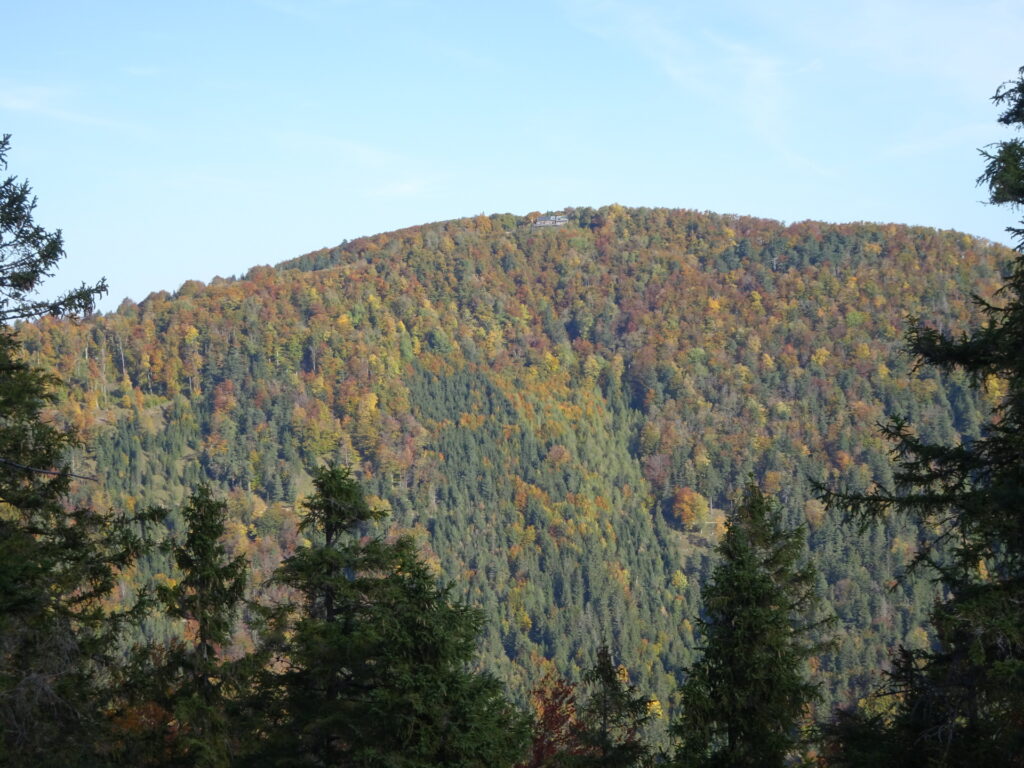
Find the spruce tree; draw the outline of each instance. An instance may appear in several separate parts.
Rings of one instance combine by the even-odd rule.
[[[878,764],[875,745],[884,740],[891,765],[1024,765],[1024,441],[1024,227],[1009,229],[1018,251],[995,303],[976,298],[986,319],[980,327],[958,336],[942,334],[922,321],[911,325],[907,345],[921,365],[965,372],[976,387],[985,389],[998,400],[979,438],[954,445],[937,445],[921,440],[906,421],[898,418],[884,428],[898,462],[894,488],[881,488],[866,494],[824,493],[828,505],[863,519],[903,513],[931,534],[917,553],[915,565],[929,569],[943,586],[944,596],[930,612],[936,643],[930,650],[899,650],[885,691],[894,694],[895,716],[871,720],[847,714],[840,722],[833,747],[843,764]],[[987,164],[979,182],[988,185],[990,203],[1024,206],[1024,142],[1016,136],[981,150]],[[1024,126],[1024,67],[1016,80],[1000,86],[993,100],[1004,109],[998,121],[1018,131]]]
[[[96,297],[106,292],[106,282],[102,280],[94,286],[83,285],[54,299],[39,299],[36,292],[45,279],[54,275],[57,264],[66,257],[61,230],[48,231],[34,222],[33,213],[36,206],[36,199],[28,182],[12,175],[0,181],[0,323],[6,325],[18,320],[27,320],[45,315],[64,316],[81,316],[93,311]],[[10,134],[5,134],[0,139],[0,171],[7,168],[6,156],[10,146]]]
[[[169,547],[177,571],[174,579],[157,587],[157,598],[166,616],[184,621],[185,635],[164,649],[141,648],[150,668],[146,678],[135,682],[144,699],[139,704],[163,715],[152,719],[156,731],[148,734],[141,730],[128,735],[128,756],[136,764],[176,765],[221,768],[231,764],[233,736],[228,710],[230,701],[237,698],[246,681],[239,679],[239,665],[225,659],[223,651],[234,632],[247,581],[248,560],[242,555],[229,559],[223,540],[228,507],[204,486],[193,492],[181,513],[185,526],[184,536]],[[161,745],[156,751],[146,748],[155,743]],[[141,752],[132,753],[134,747],[141,747]]]
[[[14,329],[6,323],[45,314],[72,315],[91,311],[95,296],[105,290],[103,283],[78,289],[49,302],[35,299],[35,291],[65,255],[60,232],[47,232],[32,221],[35,201],[28,184],[11,176],[0,182],[0,764],[20,766],[103,765],[105,721],[101,713],[112,698],[117,681],[120,632],[136,611],[110,612],[105,603],[121,572],[132,564],[144,545],[127,516],[70,506],[66,499],[74,476],[68,464],[69,451],[75,446],[76,436],[44,419],[44,410],[51,407],[59,381],[27,363]],[[9,135],[0,139],[0,170],[6,169]]]
[[[650,699],[637,693],[635,685],[630,684],[625,668],[614,664],[609,647],[603,646],[598,650],[596,663],[583,674],[584,690],[590,689],[578,709],[579,730],[576,736],[578,748],[564,755],[560,764],[580,768],[632,768],[652,764],[653,750],[643,739],[643,730],[651,718]]]
[[[801,742],[799,723],[816,694],[816,686],[808,680],[807,660],[822,648],[811,639],[822,624],[810,619],[818,601],[814,588],[815,574],[811,565],[801,563],[804,547],[802,529],[785,531],[778,526],[778,509],[755,485],[749,485],[743,501],[728,516],[726,532],[717,549],[721,560],[703,591],[703,615],[698,619],[703,657],[687,671],[681,694],[681,714],[672,729],[677,741],[676,764],[689,767],[774,768],[784,766]]]
[[[115,612],[106,605],[121,573],[132,565],[144,546],[130,517],[66,504],[71,477],[65,454],[74,438],[44,421],[40,411],[50,404],[53,379],[23,362],[18,344],[7,331],[0,331],[0,594],[0,763],[25,766],[101,764],[103,721],[101,713],[115,695],[118,684],[122,630],[139,616],[143,603]]]
[[[314,478],[315,494],[304,503],[306,515],[301,528],[314,542],[283,562],[273,581],[293,589],[301,598],[294,616],[279,635],[280,651],[257,698],[266,711],[265,740],[254,759],[256,764],[308,766],[475,766],[491,768],[513,764],[525,749],[527,736],[526,718],[508,703],[497,680],[469,670],[481,624],[480,612],[452,600],[449,587],[439,585],[410,538],[388,539],[370,534],[367,525],[383,516],[368,504],[360,486],[345,468],[321,468]]]

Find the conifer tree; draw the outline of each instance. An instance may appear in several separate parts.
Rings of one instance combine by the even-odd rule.
[[[822,624],[808,619],[816,605],[814,568],[802,563],[803,529],[784,531],[779,527],[775,505],[751,484],[742,502],[728,515],[727,530],[717,550],[721,560],[703,591],[703,614],[698,621],[702,642],[703,657],[686,671],[687,678],[681,690],[681,715],[672,730],[678,741],[676,764],[689,767],[778,768],[785,765],[800,742],[799,723],[816,694],[816,686],[807,679],[806,661],[822,648],[810,638]]]
[[[150,687],[157,686],[152,698],[170,718],[162,724],[161,731],[172,730],[172,735],[161,734],[169,744],[166,754],[155,761],[159,764],[201,766],[208,768],[220,768],[230,764],[232,735],[227,710],[228,699],[236,697],[242,684],[232,664],[223,658],[223,648],[231,639],[246,586],[248,563],[244,555],[229,559],[223,541],[227,511],[227,504],[214,498],[209,488],[203,486],[193,493],[182,511],[185,527],[184,538],[171,546],[171,553],[178,570],[176,580],[158,586],[157,596],[166,616],[185,621],[185,636],[159,652]]]
[[[578,709],[578,748],[563,757],[562,765],[584,768],[630,768],[649,765],[653,758],[653,750],[643,739],[643,729],[651,718],[651,699],[637,693],[636,686],[630,684],[625,668],[614,664],[608,646],[602,646],[598,651],[594,666],[584,672],[583,683],[589,692]]]
[[[481,625],[480,612],[452,601],[449,587],[440,586],[407,536],[392,541],[366,534],[365,526],[383,515],[369,506],[358,483],[345,468],[321,468],[314,477],[315,494],[305,502],[306,515],[301,528],[315,543],[285,560],[273,580],[295,590],[302,600],[280,648],[279,671],[271,670],[259,696],[268,707],[267,738],[255,762],[274,765],[433,766],[498,766],[514,764],[527,744],[526,718],[510,706],[495,678],[468,670]]]
[[[43,419],[43,410],[51,406],[58,381],[27,363],[10,322],[46,314],[71,315],[90,312],[95,296],[105,290],[103,283],[78,289],[49,302],[35,299],[35,291],[64,255],[60,232],[48,233],[32,221],[35,200],[27,183],[10,176],[0,183],[0,562],[0,763],[17,766],[103,765],[104,719],[99,715],[111,697],[116,678],[120,629],[137,614],[131,610],[113,614],[104,604],[121,571],[132,564],[144,545],[125,516],[69,506],[66,500],[73,476],[68,464],[68,451],[75,445],[75,436]],[[0,170],[5,169],[10,136],[0,138]]]
[[[113,613],[105,604],[122,571],[132,564],[145,545],[127,516],[68,506],[65,500],[72,477],[64,457],[73,437],[44,422],[40,410],[49,404],[52,379],[21,360],[19,344],[5,331],[0,331],[0,524],[0,763],[14,765],[97,765],[103,723],[100,714],[113,694],[118,676],[120,630],[138,617],[142,604]]]
[[[54,275],[57,263],[66,257],[61,230],[49,232],[34,222],[33,216],[36,200],[27,181],[11,176],[0,181],[0,323],[6,325],[18,320],[27,320],[45,315],[66,316],[78,316],[87,314],[93,310],[96,297],[106,292],[106,282],[102,280],[94,286],[83,285],[54,299],[38,299],[37,290],[45,279]],[[6,156],[10,146],[10,134],[5,134],[0,139],[0,171],[7,168]]]
[[[996,302],[977,299],[986,319],[982,326],[956,337],[943,334],[923,322],[914,323],[908,333],[908,347],[922,365],[965,372],[974,384],[999,397],[980,438],[955,445],[937,445],[921,440],[906,421],[898,418],[884,428],[898,462],[894,488],[882,488],[867,494],[824,493],[828,505],[865,520],[894,513],[907,515],[934,535],[918,551],[914,564],[933,570],[946,594],[930,613],[938,645],[928,650],[899,650],[886,690],[895,695],[896,715],[887,720],[844,716],[836,733],[837,762],[854,765],[878,764],[876,745],[884,740],[890,765],[1024,765],[1024,446],[1024,228],[1009,227],[1018,251]],[[1016,136],[981,150],[987,164],[979,182],[988,185],[990,203],[1024,206],[1024,142]],[[1004,109],[998,121],[1019,131],[1024,127],[1024,67],[1016,80],[1000,86],[992,100]]]

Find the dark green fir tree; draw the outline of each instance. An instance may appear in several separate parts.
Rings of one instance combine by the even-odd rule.
[[[285,561],[273,581],[294,590],[300,600],[279,639],[279,653],[257,698],[265,711],[264,739],[254,760],[256,764],[299,766],[476,766],[484,768],[513,765],[525,750],[528,733],[526,718],[509,704],[497,679],[469,670],[482,621],[479,612],[454,601],[420,557],[413,540],[370,535],[368,525],[383,515],[369,506],[359,484],[346,469],[328,467],[315,473],[315,494],[306,501],[302,530],[313,542]]]
[[[674,763],[687,768],[782,768],[798,753],[802,740],[800,724],[816,694],[816,685],[808,679],[808,660],[823,649],[814,639],[825,622],[812,619],[818,603],[814,568],[803,562],[804,536],[802,529],[786,531],[779,527],[777,507],[754,485],[749,485],[743,500],[728,516],[726,532],[717,549],[721,560],[703,591],[703,614],[698,621],[703,657],[689,669],[681,693],[681,713],[672,730],[678,742]]]
[[[133,764],[172,765],[223,768],[231,764],[236,733],[228,711],[231,702],[239,699],[245,684],[239,673],[247,665],[226,660],[223,652],[233,636],[247,583],[248,562],[244,556],[229,558],[223,541],[227,511],[225,502],[215,499],[208,487],[201,487],[192,494],[182,511],[185,535],[168,547],[176,569],[173,580],[157,587],[157,599],[166,616],[183,622],[184,636],[162,649],[143,648],[146,658],[140,669],[149,665],[148,675],[136,675],[137,689],[143,698],[134,705],[164,716],[153,718],[151,732],[139,728],[124,739]]]
[[[574,753],[566,754],[560,764],[580,768],[636,768],[653,764],[653,749],[644,739],[644,728],[651,719],[651,699],[636,692],[636,687],[629,682],[625,667],[614,665],[609,647],[603,646],[598,650],[596,664],[584,672],[582,684],[583,699],[577,710],[579,728],[576,734],[577,747]]]
[[[132,610],[114,614],[104,606],[122,570],[132,564],[144,545],[126,517],[70,506],[66,499],[74,477],[67,459],[76,437],[44,419],[43,412],[52,406],[57,380],[26,363],[21,345],[8,323],[45,314],[72,315],[88,312],[104,286],[84,287],[51,301],[34,300],[35,291],[65,255],[60,232],[47,232],[32,221],[35,200],[27,183],[10,176],[0,183],[0,764],[16,766],[104,765],[106,723],[102,713],[113,695],[119,678],[118,655],[122,627],[135,617]],[[0,138],[0,170],[5,169],[10,136]]]
[[[904,419],[892,422],[883,431],[892,442],[898,463],[894,487],[865,494],[825,493],[827,504],[864,520],[899,513],[919,523],[930,535],[917,554],[916,564],[930,570],[943,587],[944,596],[930,613],[937,643],[931,649],[899,651],[884,693],[891,693],[895,714],[874,719],[844,713],[835,726],[831,750],[838,765],[1024,766],[1024,428],[1024,226],[1010,229],[1018,250],[1000,294],[993,303],[977,299],[987,319],[980,327],[958,336],[945,335],[919,321],[908,332],[908,347],[922,365],[965,372],[977,388],[985,388],[998,400],[979,438],[948,446],[922,441]],[[979,183],[987,184],[991,203],[1024,206],[1024,141],[1015,137],[982,150],[987,164]],[[1002,85],[993,99],[1003,110],[999,122],[1019,131],[1024,125],[1024,67],[1016,80]]]

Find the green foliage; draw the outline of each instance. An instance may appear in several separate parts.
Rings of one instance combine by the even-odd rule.
[[[380,537],[361,538],[360,527],[382,515],[368,505],[359,486],[346,469],[332,467],[320,469],[314,477],[315,494],[304,504],[307,513],[301,527],[316,537],[315,543],[285,560],[274,579],[298,592],[303,606],[282,642],[279,659],[258,696],[270,704],[268,734],[255,761],[281,765],[427,766],[510,766],[525,747],[526,722],[505,700],[500,684],[492,676],[468,671],[481,621],[479,612],[450,600],[450,588],[439,586],[409,537],[388,541]]]
[[[850,764],[876,764],[861,735],[875,729],[877,740],[889,744],[889,765],[1022,765],[1024,743],[1024,516],[1024,355],[1024,229],[1009,228],[1018,240],[1017,253],[997,304],[979,300],[985,322],[970,332],[954,337],[922,322],[911,327],[907,343],[921,364],[964,373],[975,387],[987,389],[994,401],[990,419],[973,439],[951,444],[936,442],[912,431],[907,420],[896,419],[885,430],[898,461],[893,487],[866,494],[827,492],[826,498],[833,506],[866,519],[896,513],[909,517],[931,534],[917,552],[917,564],[930,569],[942,585],[943,595],[930,612],[937,643],[928,649],[900,649],[886,691],[894,695],[895,711],[887,718],[871,721],[855,717],[840,721],[835,730],[843,758]],[[989,163],[980,181],[988,184],[992,203],[1024,206],[1024,154],[1016,137],[983,152]],[[1016,81],[1002,86],[993,99],[1006,108],[999,121],[1019,130],[1024,124],[1024,68]]]
[[[214,499],[209,488],[200,486],[190,497],[182,515],[186,528],[184,540],[172,545],[173,558],[181,576],[172,585],[160,585],[157,593],[166,613],[171,617],[183,620],[193,625],[195,662],[194,667],[202,680],[201,687],[208,687],[210,676],[205,669],[216,658],[218,648],[228,641],[236,622],[238,608],[245,591],[247,561],[243,555],[228,559],[223,540],[227,510],[226,503]]]
[[[810,638],[819,623],[811,617],[819,601],[813,567],[800,563],[804,555],[804,530],[785,531],[779,526],[779,509],[753,485],[749,485],[743,502],[729,515],[726,534],[717,548],[722,558],[703,592],[703,614],[699,620],[703,657],[687,671],[681,694],[681,714],[673,730],[679,742],[675,761],[682,766],[778,768],[788,764],[801,742],[799,724],[819,687],[808,680],[807,661],[823,649]]]
[[[986,168],[977,181],[988,186],[990,202],[994,204],[1008,204],[1018,208],[1024,201],[1024,142],[1019,138],[1015,137],[993,144],[994,150],[982,149],[981,154],[986,160]],[[1024,124],[1024,68],[1021,68],[1017,80],[1004,83],[997,91],[992,100],[1004,110],[998,119],[1000,123],[1019,131]],[[1024,230],[1010,227],[1009,231],[1019,240],[1024,237]]]
[[[128,517],[68,505],[72,475],[67,455],[76,442],[73,433],[53,424],[47,415],[54,403],[56,379],[28,362],[20,343],[5,322],[46,313],[66,314],[88,311],[102,286],[82,289],[50,302],[31,301],[29,297],[63,255],[59,234],[48,234],[31,221],[35,202],[28,185],[10,177],[0,183],[0,562],[0,763],[13,766],[102,765],[106,728],[101,713],[113,698],[118,681],[117,657],[123,628],[138,616],[129,599],[118,613],[106,605],[122,571],[130,567],[145,545]],[[0,138],[0,169],[5,168],[9,137]]]
[[[224,660],[222,650],[232,637],[246,585],[248,562],[243,554],[229,559],[223,542],[227,505],[213,498],[210,489],[202,486],[191,495],[182,513],[185,529],[183,540],[173,542],[170,548],[176,569],[174,581],[157,586],[157,596],[165,616],[185,622],[185,637],[164,648],[143,650],[151,654],[152,676],[140,685],[166,714],[165,722],[157,722],[156,741],[163,737],[167,745],[156,758],[157,764],[199,766],[215,768],[230,765],[233,738],[227,703],[245,689],[246,681],[239,678],[237,666]],[[138,740],[146,734],[128,733],[126,741]]]
[[[636,686],[629,683],[627,670],[613,663],[610,651],[605,645],[598,649],[595,665],[586,670],[583,676],[584,696],[578,710],[577,748],[564,755],[559,765],[601,768],[628,768],[653,764],[653,750],[643,737],[644,728],[651,719],[651,699],[636,692]]]
[[[83,315],[93,310],[95,296],[106,292],[106,283],[102,280],[95,286],[82,286],[53,300],[39,300],[34,298],[37,288],[48,277],[53,276],[57,263],[65,257],[61,231],[48,232],[33,222],[36,200],[27,181],[18,181],[17,177],[9,176],[0,181],[0,324],[47,315]],[[0,170],[7,170],[6,156],[10,145],[10,134],[5,134],[0,139]]]

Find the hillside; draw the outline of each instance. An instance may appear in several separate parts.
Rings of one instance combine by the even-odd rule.
[[[76,465],[101,480],[77,486],[78,497],[102,506],[173,505],[205,478],[228,498],[234,515],[231,550],[247,553],[264,576],[298,543],[296,500],[309,491],[309,468],[327,459],[353,464],[396,530],[412,532],[457,594],[487,610],[484,662],[521,691],[549,659],[568,675],[591,663],[597,645],[609,641],[642,689],[669,701],[681,666],[693,659],[692,623],[723,513],[751,474],[781,502],[789,525],[806,524],[825,593],[844,625],[838,651],[817,661],[832,703],[861,693],[884,663],[889,646],[929,642],[921,626],[934,595],[931,584],[895,581],[922,532],[898,520],[860,532],[827,514],[812,495],[811,481],[844,482],[856,489],[891,480],[887,451],[875,425],[893,413],[906,414],[928,439],[950,441],[975,434],[987,408],[963,382],[913,367],[901,350],[905,319],[917,315],[942,328],[965,328],[978,318],[969,294],[992,295],[1010,251],[958,233],[893,225],[796,223],[694,212],[613,207],[569,210],[565,227],[533,227],[534,216],[495,215],[427,225],[361,239],[210,285],[191,283],[77,324],[45,319],[20,329],[33,363],[54,369],[68,385],[56,412],[86,437]],[[132,579],[166,579],[171,566],[154,557]]]

